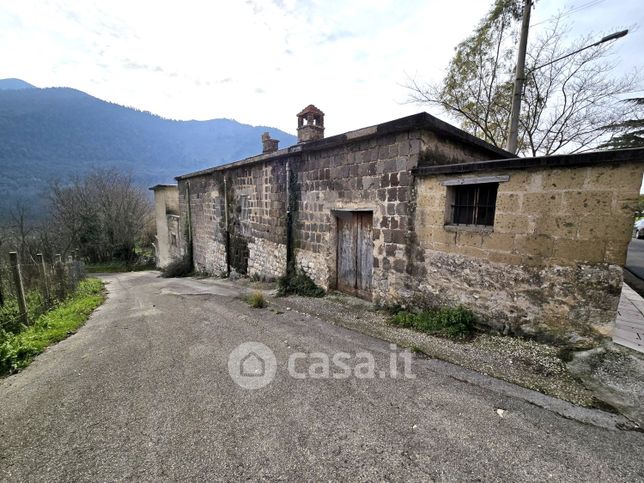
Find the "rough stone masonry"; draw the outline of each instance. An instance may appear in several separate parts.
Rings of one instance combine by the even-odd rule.
[[[622,271],[642,177],[644,148],[561,156],[518,158],[425,113],[325,138],[324,113],[311,104],[298,114],[298,144],[280,150],[267,133],[262,138],[263,154],[178,177],[179,218],[175,230],[167,229],[167,236],[181,246],[174,254],[191,252],[197,271],[218,275],[234,272],[273,280],[286,274],[288,265],[297,267],[326,289],[339,289],[384,304],[423,306],[465,305],[498,331],[562,338],[610,336],[622,283]]]

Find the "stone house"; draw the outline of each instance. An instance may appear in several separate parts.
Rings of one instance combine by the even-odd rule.
[[[175,189],[179,206],[177,223],[161,222],[157,237],[176,240],[175,256],[190,251],[196,270],[216,275],[237,272],[272,279],[285,275],[289,263],[307,273],[318,285],[366,298],[380,304],[466,305],[484,321],[502,332],[525,333],[605,335],[611,332],[621,289],[622,273],[644,166],[644,149],[636,149],[520,159],[426,113],[419,114],[335,136],[324,138],[324,113],[311,105],[298,114],[298,144],[282,149],[265,133],[262,154],[232,163],[177,177],[177,188],[154,187],[158,215],[167,220],[177,215],[159,206]]]

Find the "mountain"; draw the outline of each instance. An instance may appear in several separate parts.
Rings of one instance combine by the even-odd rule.
[[[112,167],[132,175],[136,183],[145,186],[173,181],[174,176],[244,158],[261,152],[261,134],[268,130],[274,138],[279,139],[282,147],[297,143],[296,137],[273,128],[245,125],[230,119],[216,119],[205,121],[178,121],[165,119],[149,113],[107,102],[70,88],[29,88],[9,89],[5,87],[0,93],[0,193],[0,222],[18,201],[28,204],[35,211],[42,211],[44,207],[43,194],[52,180],[67,181],[73,176],[81,176],[95,167]],[[6,78],[0,85],[7,85]]]
[[[25,89],[34,88],[36,87],[22,80],[13,78],[8,78],[6,79],[0,79],[0,90],[8,90]]]

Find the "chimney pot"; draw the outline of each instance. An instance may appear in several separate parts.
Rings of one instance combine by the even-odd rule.
[[[269,153],[274,152],[278,150],[278,146],[279,140],[271,138],[269,132],[264,132],[262,135],[262,139],[263,153]]]
[[[324,113],[312,104],[311,104],[297,114],[298,122],[298,142],[301,143],[323,139],[324,137]]]

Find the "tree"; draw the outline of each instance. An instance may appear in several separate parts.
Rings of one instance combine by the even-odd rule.
[[[520,18],[520,3],[516,0],[496,0],[491,10],[479,24],[472,35],[458,45],[443,82],[439,85],[422,84],[411,78],[408,85],[411,100],[418,103],[438,105],[459,120],[463,129],[495,145],[502,147],[509,117],[510,100],[512,93],[512,84],[508,82],[509,66],[513,53],[510,42],[515,33],[513,27]]]
[[[152,207],[148,196],[142,189],[134,185],[131,178],[115,170],[96,170],[84,178],[74,180],[68,185],[53,184],[49,194],[51,219],[58,228],[58,237],[64,253],[73,248],[80,248],[82,255],[92,262],[101,262],[115,259],[131,262],[136,258],[135,248],[146,236],[146,228],[152,215]]]
[[[644,108],[644,98],[630,98],[621,102],[630,104],[639,110],[638,115],[634,118],[612,125],[606,126],[607,129],[614,133],[614,137],[599,147],[612,149],[629,148],[644,147],[644,115],[642,115],[642,108]]]
[[[33,237],[35,231],[35,227],[31,220],[30,212],[25,203],[17,202],[14,208],[10,212],[9,219],[10,217],[9,233],[12,239],[12,245],[17,252],[22,260],[26,260],[30,255]]]
[[[579,152],[595,147],[612,136],[611,132],[601,126],[615,125],[624,120],[631,112],[618,102],[621,95],[632,90],[637,82],[637,74],[617,77],[613,75],[615,64],[608,61],[611,45],[607,44],[592,48],[550,64],[554,60],[589,43],[590,36],[571,42],[567,41],[569,29],[564,26],[559,18],[555,18],[548,29],[532,38],[529,44],[526,62],[527,77],[519,126],[519,153],[534,155],[548,155],[560,152]],[[511,105],[517,31],[522,3],[517,0],[495,0],[491,10],[467,39],[458,45],[443,82],[435,85],[409,80],[410,101],[438,106],[459,121],[463,129],[501,148],[506,145]]]
[[[10,251],[16,251],[23,263],[35,260],[34,256],[38,251],[39,247],[37,239],[38,237],[38,225],[34,218],[33,212],[25,202],[17,201],[0,227],[0,247],[2,250],[0,253],[0,260]]]
[[[637,205],[633,208],[635,208],[635,216],[636,220],[637,220],[644,217],[644,195],[640,194],[638,200]]]

